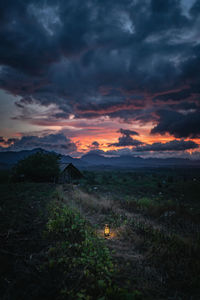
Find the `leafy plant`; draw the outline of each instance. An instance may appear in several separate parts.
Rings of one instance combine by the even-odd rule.
[[[11,177],[13,181],[25,181],[25,180],[37,182],[45,182],[54,181],[54,179],[58,176],[59,172],[59,160],[60,156],[54,153],[50,153],[38,152],[36,153],[25,158],[25,159],[21,160],[13,167]]]
[[[70,297],[73,299],[94,299],[95,296],[102,296],[106,293],[106,289],[111,286],[111,280],[113,272],[113,265],[108,248],[105,245],[103,240],[97,237],[94,231],[86,224],[85,220],[81,218],[80,214],[76,211],[71,209],[59,201],[55,201],[50,208],[50,218],[47,224],[47,235],[51,242],[51,246],[48,250],[48,262],[46,266],[51,274],[56,274],[56,284],[57,288],[60,292],[61,297]]]

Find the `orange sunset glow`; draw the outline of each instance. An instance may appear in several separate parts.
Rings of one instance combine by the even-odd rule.
[[[119,156],[124,155],[146,157],[180,157],[198,160],[200,156],[200,118],[199,91],[200,81],[198,66],[200,61],[197,24],[198,16],[195,1],[181,0],[168,8],[168,1],[162,6],[151,0],[139,5],[138,0],[130,4],[111,3],[109,8],[104,2],[96,4],[85,1],[81,7],[77,7],[75,2],[73,11],[80,12],[80,21],[72,14],[65,19],[61,13],[63,4],[57,0],[56,9],[52,3],[24,4],[24,14],[21,19],[18,13],[9,9],[3,21],[1,38],[2,50],[0,66],[0,151],[20,151],[40,148],[79,158],[87,154],[95,154],[105,156]],[[166,22],[161,22],[163,17]]]

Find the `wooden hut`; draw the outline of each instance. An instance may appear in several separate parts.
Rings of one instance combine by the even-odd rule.
[[[83,176],[81,172],[71,163],[67,164],[61,164],[60,166],[60,170],[59,183],[70,183],[78,180],[82,178]]]

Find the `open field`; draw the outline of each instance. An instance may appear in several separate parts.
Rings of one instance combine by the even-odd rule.
[[[85,177],[80,186],[72,191],[73,196],[69,196],[68,188],[63,192],[63,196],[72,206],[76,206],[97,230],[101,236],[104,223],[110,224],[112,231],[111,237],[107,241],[107,246],[114,251],[113,255],[117,260],[119,271],[119,282],[128,288],[134,287],[143,292],[143,297],[155,299],[199,299],[200,267],[200,205],[199,201],[200,187],[200,181],[199,170],[195,175],[192,170],[186,173],[181,170],[175,171],[167,170],[145,170],[134,172],[86,172]]]
[[[78,185],[55,185],[35,183],[1,184],[0,197],[1,201],[0,205],[1,223],[0,232],[1,244],[0,248],[1,268],[1,294],[4,299],[131,299],[188,299],[195,300],[200,298],[200,205],[199,201],[200,189],[200,171],[196,170],[179,170],[145,170],[125,172],[84,172],[84,177]],[[111,235],[105,239],[103,233],[103,229],[106,222],[111,227]]]

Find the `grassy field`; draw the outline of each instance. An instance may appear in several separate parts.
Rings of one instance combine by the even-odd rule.
[[[1,299],[83,299],[87,300],[94,299],[131,299],[140,299],[140,293],[135,289],[130,291],[125,289],[118,285],[116,278],[117,269],[115,265],[110,252],[103,238],[98,236],[96,232],[89,222],[81,215],[78,209],[70,207],[62,196],[62,186],[56,186],[51,184],[29,183],[6,183],[0,185],[0,217],[1,221],[0,232],[0,291]]]
[[[199,201],[200,189],[200,170],[190,170],[186,171],[181,170],[142,170],[126,172],[84,172],[84,177],[78,185],[57,185],[38,183],[14,183],[4,182],[0,186],[0,292],[2,299],[84,299],[88,300],[97,299],[102,300],[111,299],[187,299],[196,300],[200,298],[200,205]],[[108,238],[104,238],[103,229],[107,222],[112,232]]]

